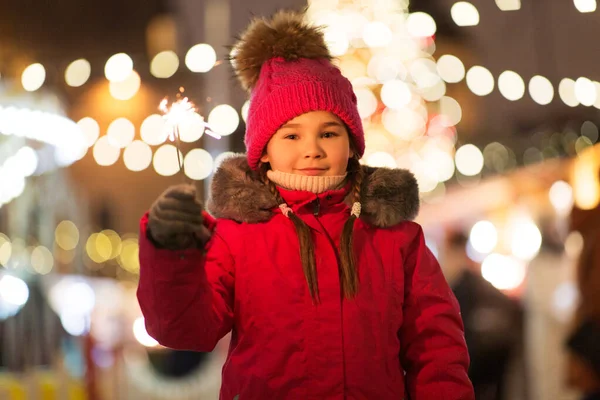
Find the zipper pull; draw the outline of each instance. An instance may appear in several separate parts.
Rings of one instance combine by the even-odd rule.
[[[314,216],[318,216],[320,211],[320,202],[319,198],[318,198],[313,201],[313,214]]]

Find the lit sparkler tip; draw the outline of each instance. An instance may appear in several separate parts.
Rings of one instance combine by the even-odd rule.
[[[205,133],[216,139],[221,139],[222,136],[212,130],[205,121],[203,116],[197,114],[196,107],[193,102],[190,101],[188,97],[181,97],[185,89],[181,86],[180,91],[177,95],[177,100],[170,103],[168,97],[165,97],[160,103],[158,108],[163,113],[163,117],[166,122],[167,126],[170,131],[168,137],[171,141],[179,140],[178,133],[179,125],[185,122],[199,117],[204,128]]]

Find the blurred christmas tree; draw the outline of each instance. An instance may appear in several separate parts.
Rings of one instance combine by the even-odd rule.
[[[444,184],[454,176],[457,133],[455,126],[462,118],[462,109],[455,99],[446,95],[446,82],[451,83],[461,81],[465,74],[463,63],[455,56],[444,56],[436,62],[433,56],[436,49],[435,37],[437,28],[435,20],[426,11],[408,12],[409,0],[315,0],[309,1],[308,18],[313,24],[324,26],[325,37],[330,49],[343,73],[353,84],[358,101],[358,108],[364,123],[367,147],[363,162],[372,166],[407,168],[414,173],[419,183],[421,193],[426,198],[439,197],[445,190]],[[484,164],[478,149],[471,164],[476,176],[481,170],[477,164]]]

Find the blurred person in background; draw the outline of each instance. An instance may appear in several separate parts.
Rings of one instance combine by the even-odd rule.
[[[571,229],[580,232],[583,238],[583,248],[579,257],[577,268],[577,281],[580,299],[573,326],[573,331],[569,337],[566,344],[569,354],[567,369],[568,384],[582,392],[582,399],[589,400],[600,400],[600,242],[600,206],[594,209],[585,211],[575,208],[572,213],[571,224]]]
[[[469,376],[473,383],[477,400],[500,400],[505,399],[522,400],[527,398],[523,348],[523,314],[519,303],[502,293],[482,277],[479,264],[470,259],[467,254],[468,236],[461,232],[449,232],[441,255],[445,275],[459,303],[465,328],[465,335],[471,362],[469,372]]]
[[[565,383],[566,350],[563,344],[569,332],[569,326],[576,302],[576,291],[573,279],[573,259],[565,250],[565,242],[568,228],[563,220],[553,215],[544,215],[539,226],[542,235],[541,252],[528,264],[526,286],[523,294],[525,310],[526,357],[527,363],[529,395],[531,399],[574,400],[578,398],[577,393],[569,388]]]
[[[51,369],[58,361],[61,354],[61,341],[67,336],[61,324],[59,316],[52,310],[44,294],[39,280],[33,279],[28,282],[29,296],[23,308],[15,315],[0,322],[0,368],[5,368],[10,372],[25,372],[32,369]]]

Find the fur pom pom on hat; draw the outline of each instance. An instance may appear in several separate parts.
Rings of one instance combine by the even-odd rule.
[[[358,155],[362,156],[365,147],[362,123],[357,107],[357,100],[351,84],[331,62],[331,57],[320,28],[312,26],[304,21],[304,13],[281,11],[269,19],[259,18],[254,19],[233,47],[231,59],[235,71],[243,87],[250,92],[250,106],[248,114],[245,140],[248,156],[248,163],[252,169],[257,169],[265,147],[272,136],[286,122],[302,114],[313,111],[328,111],[339,117],[347,126]]]
[[[302,14],[286,11],[279,11],[269,20],[262,18],[257,18],[253,20],[234,47],[231,60],[243,88],[249,91],[254,87],[259,77],[262,65],[271,58],[281,57],[287,60],[296,60],[300,58],[316,59],[323,58],[328,60],[332,59],[321,32],[320,28],[310,26],[304,22]]]

